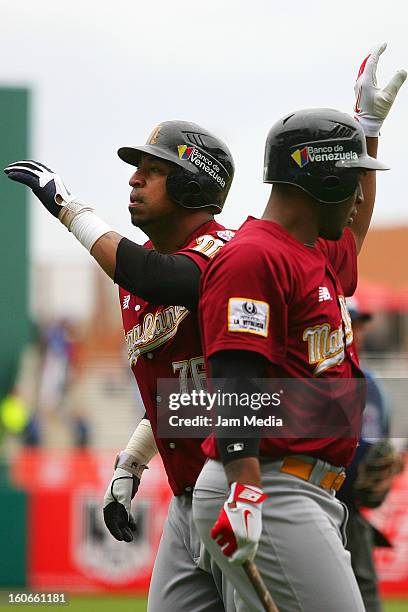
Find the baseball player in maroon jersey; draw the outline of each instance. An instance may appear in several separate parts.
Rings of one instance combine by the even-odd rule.
[[[354,292],[357,281],[357,257],[370,223],[375,196],[375,171],[388,168],[375,159],[380,127],[407,75],[400,70],[383,91],[376,87],[376,65],[385,45],[377,46],[363,62],[356,85],[356,119],[333,109],[315,109],[293,112],[276,123],[268,134],[265,151],[264,182],[274,184],[262,219],[249,218],[204,273],[202,281],[201,324],[204,348],[212,378],[225,381],[217,390],[238,393],[256,388],[255,380],[303,379],[303,390],[315,384],[319,392],[313,397],[322,420],[336,413],[344,397],[352,400],[351,421],[360,415],[364,406],[364,394],[360,394],[362,374],[358,363],[345,298]],[[362,612],[364,607],[344,543],[345,508],[334,496],[344,479],[344,471],[355,451],[358,434],[351,429],[348,436],[320,433],[318,422],[314,436],[282,436],[278,427],[261,430],[240,429],[234,438],[227,437],[220,426],[203,447],[210,460],[205,465],[194,490],[193,513],[202,541],[236,589],[236,602],[238,611],[263,609],[241,565],[253,557],[281,612]],[[294,414],[311,414],[306,399],[296,405],[282,397],[281,414],[284,422]],[[218,421],[231,422],[230,404],[219,401],[217,408]],[[244,413],[236,398],[235,416]]]
[[[116,233],[95,215],[94,210],[68,192],[59,176],[40,163],[28,160],[10,164],[5,171],[9,178],[29,186],[49,211],[61,221],[88,250],[104,270],[118,285],[125,334],[130,364],[138,383],[146,412],[124,450],[119,454],[114,475],[106,491],[104,502],[104,520],[112,535],[118,540],[131,541],[134,525],[130,512],[131,500],[137,491],[142,473],[153,456],[160,452],[174,497],[171,503],[152,577],[148,607],[150,612],[176,611],[215,612],[234,608],[228,602],[233,590],[226,588],[219,570],[205,571],[198,566],[201,546],[191,515],[192,490],[205,459],[200,439],[162,439],[157,436],[156,407],[161,398],[157,396],[157,379],[178,379],[181,391],[189,380],[199,389],[206,375],[196,312],[200,276],[207,263],[234,234],[213,220],[215,214],[221,212],[233,178],[234,163],[227,146],[218,138],[196,124],[182,121],[170,121],[157,125],[144,146],[120,148],[118,154],[124,161],[136,167],[129,181],[131,188],[129,209],[133,225],[141,228],[151,239],[142,247]],[[211,567],[212,561],[205,552],[200,561]]]

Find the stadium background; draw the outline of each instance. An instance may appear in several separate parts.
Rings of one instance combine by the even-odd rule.
[[[353,23],[344,27],[351,38],[340,41],[328,30],[334,16],[322,2],[316,2],[313,20],[302,2],[292,3],[291,11],[299,17],[294,24],[287,8],[274,9],[264,0],[251,10],[254,27],[247,27],[248,7],[245,2],[225,2],[221,8],[211,0],[202,9],[180,2],[175,9],[161,1],[152,9],[121,0],[114,9],[103,9],[93,1],[81,6],[81,21],[75,11],[75,3],[61,2],[57,15],[50,1],[42,2],[42,11],[26,2],[13,7],[0,0],[3,15],[0,51],[6,60],[0,70],[0,165],[27,156],[44,161],[57,170],[77,194],[94,204],[101,216],[126,235],[140,241],[143,235],[130,229],[127,218],[128,170],[114,155],[119,145],[143,142],[151,128],[162,119],[179,117],[199,122],[225,137],[237,160],[237,177],[222,219],[227,226],[237,227],[249,212],[260,214],[266,191],[260,182],[263,138],[273,119],[297,106],[322,105],[351,109],[353,76],[362,54],[378,39],[390,42],[379,73],[386,80],[394,69],[408,66],[402,26],[390,14],[366,28],[366,16],[381,4],[363,2],[357,14],[353,4],[345,1],[343,11],[353,10]],[[116,451],[122,448],[143,409],[126,361],[115,287],[89,262],[86,254],[22,189],[0,176],[0,255],[3,263],[0,308],[0,588],[5,592],[22,590],[63,591],[73,593],[72,609],[145,610],[144,598],[169,494],[159,459],[153,463],[134,504],[138,528],[134,545],[117,544],[104,529],[100,508]],[[405,413],[408,360],[408,275],[405,262],[408,233],[408,214],[403,187],[405,153],[401,127],[408,124],[404,90],[385,126],[380,154],[393,170],[380,180],[374,224],[360,259],[359,300],[375,313],[363,359],[380,377],[393,409],[392,433],[402,449],[408,436],[408,422]],[[374,519],[389,532],[395,549],[377,554],[383,592],[391,610],[408,609],[408,474],[406,470]]]

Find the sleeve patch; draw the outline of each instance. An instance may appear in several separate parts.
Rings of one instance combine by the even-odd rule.
[[[265,337],[268,337],[269,331],[269,312],[270,308],[268,302],[259,301],[246,298],[232,297],[228,303],[228,331],[233,332],[246,332]]]

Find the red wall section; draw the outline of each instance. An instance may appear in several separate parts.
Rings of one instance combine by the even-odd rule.
[[[29,492],[28,557],[28,584],[34,588],[53,590],[64,588],[71,591],[118,591],[147,592],[152,568],[171,494],[160,458],[155,458],[150,464],[132,506],[138,528],[134,542],[129,544],[115,541],[104,526],[102,515],[102,498],[113,471],[114,452],[93,453],[74,451],[24,451],[17,457],[12,470],[13,482]],[[376,559],[384,596],[408,596],[408,464],[407,460],[405,471],[396,480],[393,488],[382,507],[369,513],[370,520],[387,535],[393,544],[393,549],[376,549]]]
[[[109,591],[114,590],[138,592],[147,592],[154,560],[171,495],[160,459],[152,461],[133,504],[132,509],[138,528],[133,543],[117,542],[108,532],[103,522],[102,511],[103,496],[113,470],[114,453],[63,452],[25,451],[16,460],[12,473],[13,481],[29,491],[28,560],[28,584],[34,588],[51,590],[61,588],[73,591]]]
[[[373,524],[386,534],[393,546],[391,549],[385,548],[377,548],[375,555],[377,568],[381,583],[381,591],[384,596],[408,596],[408,453],[405,459],[405,470],[395,481],[392,489],[382,506],[374,511],[367,512],[367,516]]]

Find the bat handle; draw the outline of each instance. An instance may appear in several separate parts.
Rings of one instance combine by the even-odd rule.
[[[274,602],[271,595],[268,590],[259,572],[257,567],[253,561],[246,560],[243,565],[244,570],[246,573],[266,612],[279,612],[279,611]]]

